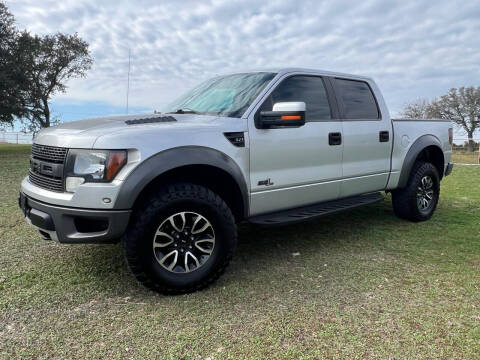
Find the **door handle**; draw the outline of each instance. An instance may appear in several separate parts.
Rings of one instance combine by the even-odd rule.
[[[382,142],[389,142],[389,131],[380,131],[379,134],[379,141]]]
[[[342,136],[340,132],[332,132],[334,133],[329,133],[329,145],[333,146],[337,145],[341,145],[342,141]]]

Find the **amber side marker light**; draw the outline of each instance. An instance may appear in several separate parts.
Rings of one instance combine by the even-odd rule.
[[[299,115],[283,115],[281,118],[281,120],[301,120],[301,116]]]
[[[126,152],[122,151],[115,151],[110,153],[107,165],[106,179],[109,181],[112,180],[119,170],[125,165],[127,157],[126,156]]]

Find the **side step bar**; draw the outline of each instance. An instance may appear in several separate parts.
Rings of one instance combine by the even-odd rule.
[[[330,201],[299,208],[291,209],[273,213],[251,217],[247,220],[254,224],[266,226],[270,226],[290,224],[313,219],[319,217],[336,213],[355,208],[360,206],[367,205],[381,201],[384,199],[380,192],[351,197],[338,200]]]

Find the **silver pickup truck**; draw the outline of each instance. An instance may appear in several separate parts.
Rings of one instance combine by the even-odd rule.
[[[283,225],[311,219],[383,200],[381,192],[392,192],[394,212],[398,217],[416,222],[430,219],[437,205],[442,178],[451,172],[452,127],[449,122],[438,120],[419,120],[391,119],[380,91],[372,79],[360,76],[305,69],[284,69],[275,71],[239,73],[216,77],[201,84],[174,102],[161,114],[98,118],[67,123],[41,131],[35,138],[31,153],[29,175],[22,181],[19,204],[27,221],[38,229],[44,238],[64,243],[109,243],[123,241],[128,264],[139,281],[153,290],[167,294],[192,292],[209,285],[223,273],[236,248],[236,223],[244,220],[261,225]]]

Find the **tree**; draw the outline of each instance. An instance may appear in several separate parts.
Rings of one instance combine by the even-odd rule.
[[[77,34],[67,35],[59,33],[42,37],[24,32],[19,36],[18,44],[21,61],[26,65],[24,69],[27,79],[31,85],[24,97],[24,104],[25,108],[24,115],[21,120],[32,132],[42,128],[49,127],[52,123],[52,119],[49,104],[50,98],[57,93],[66,91],[66,81],[72,78],[85,76],[87,71],[91,68],[92,62],[86,42],[79,38]]]
[[[8,124],[12,124],[15,117],[19,117],[23,115],[22,97],[27,83],[25,77],[17,60],[17,33],[13,16],[2,2],[0,2],[0,123]]]
[[[421,98],[418,99],[410,103],[406,103],[400,115],[406,118],[411,118],[424,119],[429,117],[428,114],[428,109],[430,104],[428,100]]]
[[[84,77],[92,65],[93,60],[88,49],[88,44],[76,34],[70,35],[60,33],[43,36],[33,35],[26,31],[20,32],[14,27],[14,19],[4,4],[0,2],[0,122],[12,124],[15,119],[19,119],[28,130],[35,132],[41,128],[48,127],[54,122],[52,118],[49,103],[50,99],[57,93],[66,91],[66,83],[69,79],[77,77]]]
[[[475,151],[475,142],[473,141],[473,137],[476,130],[480,128],[480,87],[470,87],[451,88],[448,93],[433,101],[429,107],[429,112],[434,117],[436,117],[450,120],[461,126],[468,136],[468,147],[469,151]]]
[[[15,33],[14,21],[14,17],[13,16],[8,10],[8,9],[4,3],[0,2],[0,35],[2,35],[0,38],[0,43],[4,43],[7,38],[6,36],[10,35],[10,36]]]
[[[419,99],[411,103],[406,104],[401,114],[407,118],[438,118],[447,119],[457,124],[467,133],[468,139],[468,151],[475,151],[475,142],[472,140],[476,130],[480,128],[480,87],[469,87],[451,88],[448,93],[430,102],[424,99]]]

